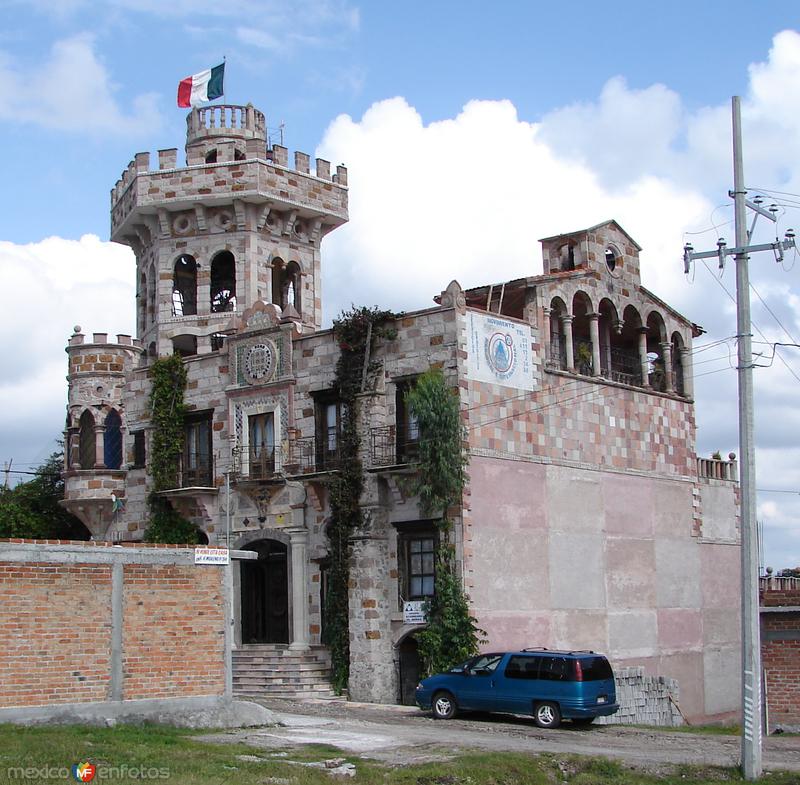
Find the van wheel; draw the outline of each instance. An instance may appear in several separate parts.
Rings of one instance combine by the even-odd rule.
[[[534,705],[534,720],[536,725],[541,728],[555,728],[559,726],[561,721],[561,717],[559,708],[556,703],[548,702],[541,702]]]
[[[434,719],[451,719],[456,716],[457,710],[455,699],[450,693],[442,691],[435,694],[432,701],[432,711]]]

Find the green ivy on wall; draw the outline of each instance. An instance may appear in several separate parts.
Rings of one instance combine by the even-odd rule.
[[[146,542],[169,543],[197,543],[199,530],[190,522],[183,518],[159,492],[173,488],[177,485],[179,463],[184,447],[185,434],[184,421],[186,410],[184,400],[187,378],[185,366],[180,356],[176,354],[155,360],[150,367],[151,384],[150,401],[152,432],[148,469],[153,481],[148,499],[150,517],[144,537]]]
[[[479,644],[485,642],[486,633],[477,626],[477,620],[470,615],[468,601],[458,576],[449,510],[460,505],[466,478],[465,469],[467,461],[464,449],[465,431],[461,418],[458,395],[448,387],[441,369],[433,368],[423,374],[406,394],[406,405],[417,420],[421,436],[419,451],[419,469],[412,482],[413,491],[419,496],[421,511],[425,514],[437,518],[440,538],[435,567],[435,594],[427,603],[428,626],[416,635],[422,668],[425,675],[443,671],[477,653]]]
[[[333,687],[340,694],[347,686],[349,675],[349,615],[350,537],[363,523],[359,504],[363,488],[363,467],[359,457],[360,439],[358,430],[356,401],[359,393],[370,387],[380,365],[370,358],[375,339],[392,339],[397,332],[386,325],[396,318],[393,312],[354,306],[333,322],[334,334],[340,349],[335,374],[335,387],[341,407],[341,427],[338,440],[339,456],[339,470],[332,478],[329,484],[331,519],[328,529],[330,552],[329,576],[325,612],[325,641],[331,653]]]

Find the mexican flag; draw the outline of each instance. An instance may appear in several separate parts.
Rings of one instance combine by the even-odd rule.
[[[197,106],[223,96],[223,83],[225,63],[203,71],[180,81],[177,94],[177,106],[186,108]]]

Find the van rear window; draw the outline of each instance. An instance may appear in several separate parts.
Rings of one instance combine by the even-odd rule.
[[[584,681],[593,681],[609,679],[613,679],[613,672],[607,658],[598,656],[594,657],[579,658]]]

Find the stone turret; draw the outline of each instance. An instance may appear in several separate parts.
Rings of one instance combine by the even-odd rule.
[[[116,341],[109,341],[107,333],[94,333],[89,343],[77,325],[66,349],[69,358],[67,419],[65,437],[65,497],[63,505],[86,525],[95,539],[106,539],[116,513],[120,510],[125,498],[125,480],[129,458],[125,453],[126,418],[124,404],[126,377],[139,363],[142,347],[128,335],[116,335]]]
[[[220,105],[192,110],[187,119],[186,166],[177,166],[177,148],[158,151],[158,169],[150,170],[150,153],[138,153],[111,191],[111,240],[132,246],[137,258],[137,337],[146,349],[147,358],[178,352],[184,355],[203,354],[220,349],[232,317],[261,300],[298,312],[301,328],[309,331],[320,328],[322,320],[320,250],[322,237],[348,220],[347,170],[340,165],[332,177],[330,163],[318,158],[314,175],[310,171],[310,156],[299,151],[294,155],[295,168],[289,168],[287,148],[277,145],[268,148],[265,116],[252,106]]]

